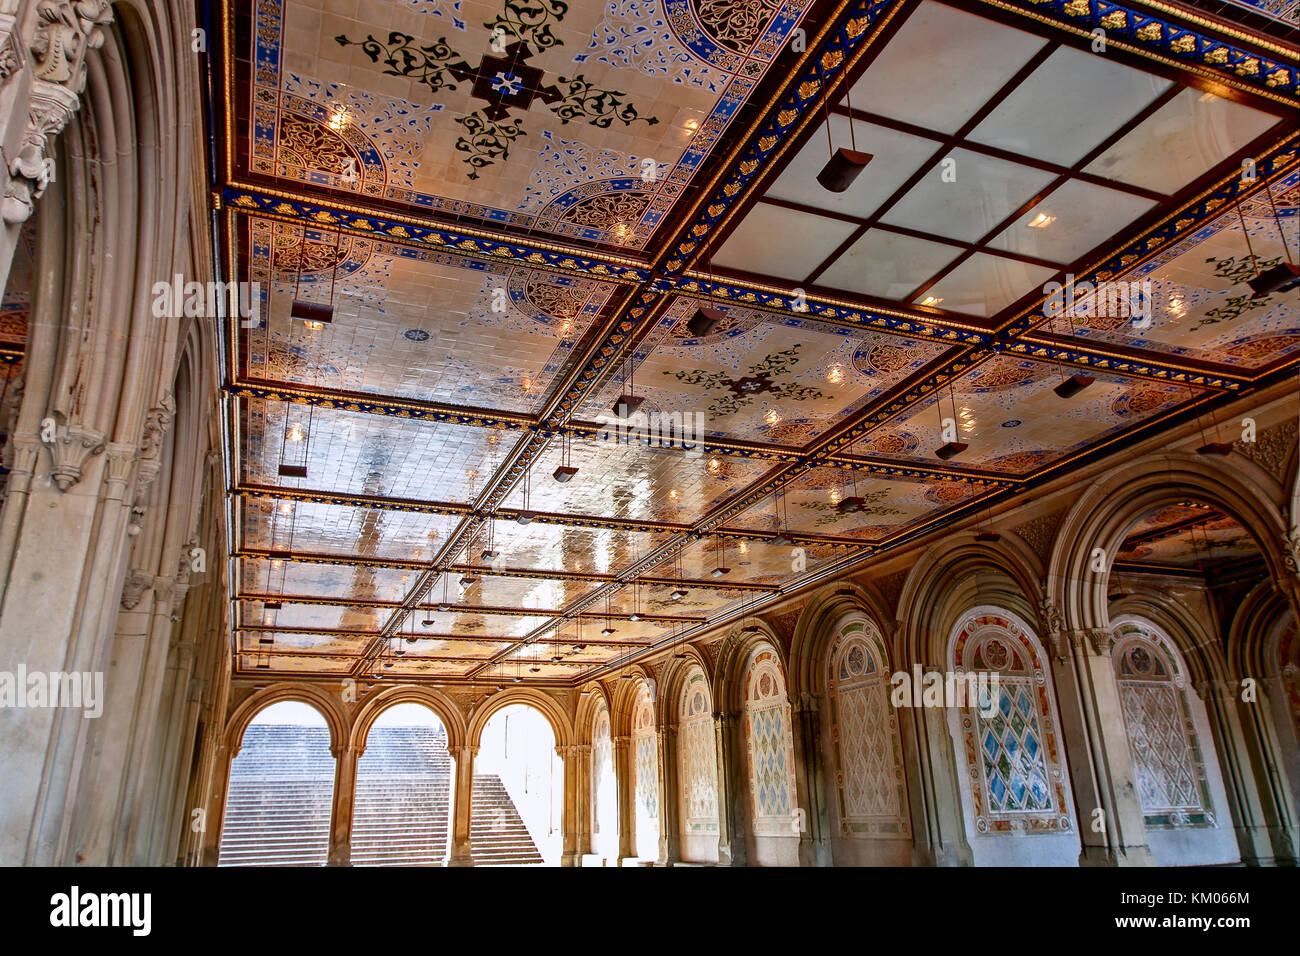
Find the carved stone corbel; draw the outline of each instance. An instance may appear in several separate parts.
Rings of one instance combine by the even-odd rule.
[[[29,95],[27,122],[17,154],[8,163],[9,180],[0,207],[0,213],[6,223],[13,225],[25,221],[32,213],[35,200],[41,196],[54,173],[52,160],[47,159],[45,153],[48,143],[62,131],[79,105],[78,95],[64,86],[54,83],[35,81]]]
[[[145,592],[154,586],[154,576],[140,570],[132,570],[128,575],[124,584],[121,600],[121,605],[124,609],[133,610],[138,606]]]
[[[106,446],[105,438],[101,432],[79,424],[71,424],[58,428],[53,442],[48,444],[53,462],[51,477],[60,491],[66,491],[81,478],[83,467],[90,458],[103,452]]]
[[[1284,547],[1283,551],[1285,567],[1294,575],[1300,577],[1300,527],[1291,528],[1289,533],[1283,540]]]
[[[132,536],[138,535],[142,529],[144,516],[147,510],[147,503],[148,489],[159,473],[161,465],[157,459],[141,460],[138,465],[130,515],[128,522],[127,533]]]
[[[174,418],[175,412],[175,403],[170,394],[165,394],[158,405],[150,410],[146,417],[141,444],[141,459],[157,459],[160,454],[162,441]]]
[[[17,42],[15,34],[17,23],[13,16],[6,14],[0,14],[0,85],[24,66],[25,58],[21,44]]]

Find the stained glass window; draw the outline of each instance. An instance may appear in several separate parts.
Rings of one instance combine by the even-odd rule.
[[[786,835],[796,832],[791,826],[796,805],[793,769],[794,764],[790,709],[783,675],[774,653],[767,649],[755,652],[751,659],[746,686],[745,707],[750,784],[755,834]]]
[[[680,705],[677,744],[678,749],[680,801],[683,835],[718,833],[716,747],[709,691],[704,672],[696,666],[686,677]]]

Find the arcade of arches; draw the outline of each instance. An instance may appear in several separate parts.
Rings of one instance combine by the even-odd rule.
[[[1294,288],[1247,289],[1300,256],[1299,50],[1272,5],[1126,1],[1099,9],[1049,0],[852,0],[527,4],[474,0],[210,0],[0,0],[0,343],[4,494],[0,515],[0,865],[1294,865],[1300,855],[1300,311]],[[1054,319],[1044,283],[1067,276],[1146,284],[1150,326],[1097,309]],[[873,153],[859,180],[837,196],[817,184],[829,137]],[[601,416],[615,405],[672,421],[682,442],[611,438]]]

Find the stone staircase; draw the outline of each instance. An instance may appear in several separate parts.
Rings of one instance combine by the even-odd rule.
[[[219,866],[321,866],[327,863],[335,768],[327,729],[289,725],[252,725],[246,730],[241,750],[232,768],[219,855]],[[351,859],[354,866],[440,865],[448,855],[451,788],[451,768],[443,728],[372,727],[358,767],[353,820]],[[540,864],[544,861],[498,775],[474,776],[471,833],[473,861],[479,865]]]
[[[253,725],[247,728],[239,754],[232,764],[219,857],[219,866],[319,866],[327,863],[335,762],[329,750],[328,729],[285,725]]]
[[[443,728],[409,727],[374,727],[369,733],[365,750],[358,764],[350,858],[353,865],[441,865],[448,854],[451,767]]]
[[[475,775],[473,779],[473,799],[471,817],[471,839],[472,857],[476,865],[505,865],[540,864],[544,862],[506,789],[497,775]]]

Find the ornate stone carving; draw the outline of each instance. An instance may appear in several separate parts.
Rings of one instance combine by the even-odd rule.
[[[905,582],[909,571],[903,570],[880,578],[877,582],[877,586],[887,601],[890,609],[896,612]]]
[[[159,457],[162,441],[173,420],[175,412],[175,402],[170,394],[165,394],[158,405],[150,410],[146,417],[141,446],[141,458],[146,459],[155,459]]]
[[[53,175],[52,162],[45,157],[46,144],[62,130],[78,107],[78,98],[76,93],[58,84],[36,81],[30,91],[27,122],[17,154],[8,164],[9,179],[0,206],[0,216],[11,225],[23,222],[31,215],[35,200],[41,196]]]
[[[106,446],[105,437],[100,433],[79,423],[60,427],[49,447],[53,461],[51,477],[60,491],[66,491],[82,477],[82,469],[90,458],[103,452]]]
[[[140,533],[147,508],[148,489],[160,471],[160,462],[155,459],[139,461],[135,486],[132,501],[131,513],[127,529],[128,535],[134,536]]]
[[[121,600],[121,605],[124,609],[133,610],[138,606],[145,592],[154,586],[154,576],[140,570],[132,570],[128,575],[124,585]]]
[[[101,48],[105,38],[103,28],[112,21],[112,9],[107,0],[41,0],[37,7],[37,25],[31,48],[35,63],[35,74],[39,79],[69,86],[74,93],[80,93],[85,81],[85,58],[89,50]]]
[[[1283,540],[1284,548],[1284,562],[1288,570],[1296,576],[1300,576],[1300,527],[1294,527]]]
[[[1292,450],[1296,446],[1298,426],[1295,421],[1288,420],[1258,432],[1255,442],[1244,442],[1238,441],[1233,443],[1234,450],[1244,454],[1279,481],[1284,481],[1288,467],[1292,458]]]
[[[1059,607],[1049,598],[1045,598],[1040,601],[1039,606],[1042,623],[1048,636],[1059,632],[1063,629],[1063,616]]]
[[[1056,531],[1064,512],[1060,511],[1033,519],[1012,529],[1014,533],[1021,537],[1034,551],[1037,556],[1045,563],[1049,560]]]
[[[21,45],[15,40],[15,33],[16,21],[12,16],[0,14],[0,84],[21,69],[25,59]]]

